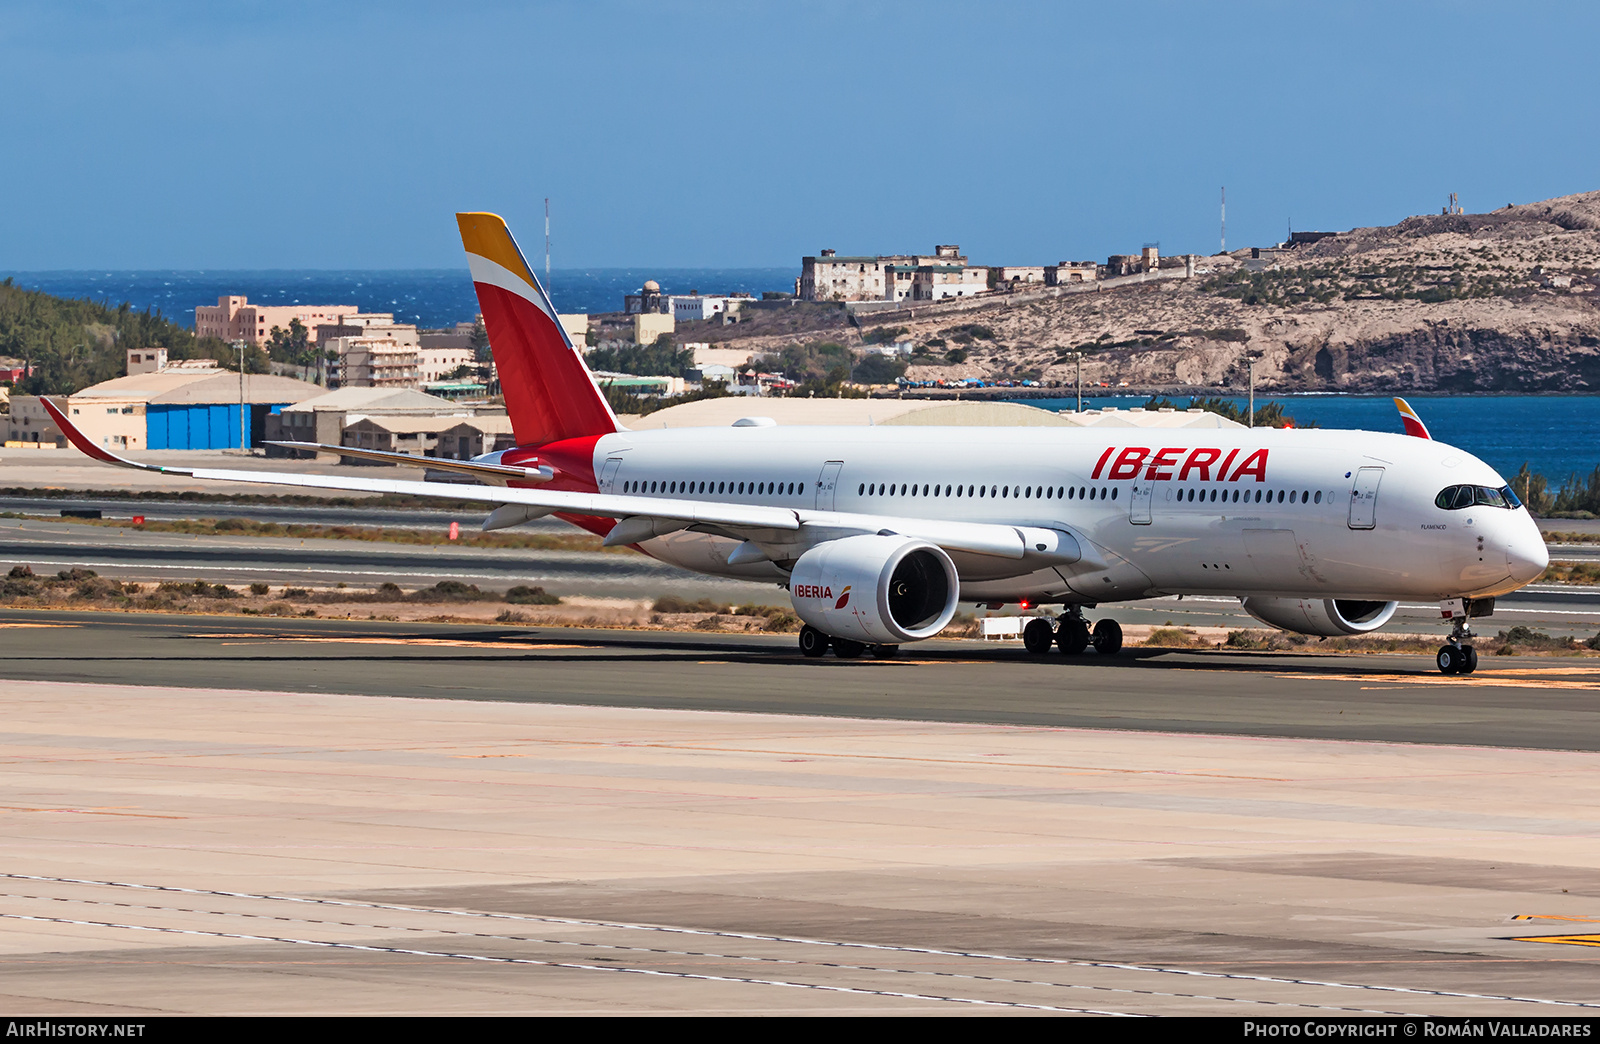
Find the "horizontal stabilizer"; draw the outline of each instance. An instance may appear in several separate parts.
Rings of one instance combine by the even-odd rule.
[[[547,466],[527,467],[443,458],[422,457],[406,453],[324,444],[289,441],[270,441],[266,444],[292,449],[338,454],[342,456],[384,463],[460,473],[487,479],[545,482],[554,478],[555,471]]]

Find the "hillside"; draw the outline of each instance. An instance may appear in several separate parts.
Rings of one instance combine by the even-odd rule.
[[[680,331],[679,340],[709,340],[763,352],[812,339],[842,340],[854,346],[880,328],[929,350],[914,359],[909,378],[1029,376],[1071,383],[1073,350],[1084,351],[1084,380],[1149,390],[1241,388],[1247,381],[1247,359],[1256,358],[1257,387],[1277,391],[1482,391],[1563,392],[1600,390],[1600,191],[1478,214],[1414,217],[1390,227],[1362,228],[1251,261],[1249,249],[1198,259],[1197,276],[1011,305],[1002,297],[977,310],[932,305],[888,318],[861,317],[860,329],[849,328],[838,318],[776,330],[757,324]]]
[[[193,332],[154,312],[139,312],[124,303],[119,306],[85,300],[70,300],[13,286],[10,278],[0,282],[0,358],[10,358],[31,366],[33,375],[20,381],[17,391],[29,394],[66,394],[125,373],[127,349],[166,346],[172,359],[206,356],[227,360],[232,351],[220,341],[198,342]]]

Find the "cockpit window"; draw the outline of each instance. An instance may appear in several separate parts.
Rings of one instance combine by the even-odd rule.
[[[1441,491],[1435,499],[1436,506],[1445,510],[1458,510],[1476,505],[1510,509],[1520,508],[1522,505],[1520,500],[1508,486],[1499,488],[1467,485],[1450,486]]]
[[[1508,506],[1500,490],[1486,487],[1478,487],[1475,491],[1477,505],[1499,507],[1503,508]]]

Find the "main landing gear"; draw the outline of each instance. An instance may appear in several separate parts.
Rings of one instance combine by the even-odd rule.
[[[1469,618],[1464,614],[1454,618],[1452,632],[1446,644],[1439,649],[1436,659],[1437,667],[1443,675],[1472,674],[1478,666],[1478,655],[1474,647],[1468,643],[1472,640]]]
[[[1092,630],[1080,607],[1074,607],[1065,612],[1056,625],[1044,617],[1035,618],[1026,625],[1023,632],[1024,647],[1030,654],[1046,655],[1054,643],[1064,655],[1080,655],[1092,645],[1099,655],[1115,655],[1120,651],[1123,639],[1120,625],[1114,620],[1104,619],[1095,624]]]
[[[873,645],[836,637],[830,637],[812,626],[807,625],[801,628],[798,641],[801,653],[808,658],[821,658],[831,647],[838,659],[856,659],[869,651],[875,658],[884,659],[898,656],[899,645]]]

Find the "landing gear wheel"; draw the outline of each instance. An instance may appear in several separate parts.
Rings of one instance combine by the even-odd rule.
[[[1465,674],[1469,674],[1473,673],[1478,665],[1478,655],[1474,647],[1470,646],[1463,646],[1461,650],[1463,654],[1463,661],[1457,673]]]
[[[873,656],[877,659],[890,659],[898,656],[900,649],[899,645],[879,644],[870,647]]]
[[[1035,617],[1023,629],[1022,638],[1025,649],[1031,654],[1042,655],[1049,652],[1055,640],[1055,630],[1050,621],[1041,617]]]
[[[1067,618],[1062,621],[1056,635],[1057,644],[1064,655],[1080,655],[1087,649],[1090,643],[1090,632],[1086,622],[1077,618]]]
[[[1095,626],[1093,631],[1092,642],[1098,654],[1103,655],[1116,655],[1121,649],[1123,637],[1121,627],[1115,620],[1101,620]]]
[[[1442,674],[1451,675],[1458,673],[1464,665],[1466,658],[1459,647],[1452,645],[1445,645],[1440,648],[1436,657],[1436,662],[1439,670]]]
[[[831,644],[836,657],[840,659],[855,659],[860,657],[866,649],[866,644],[836,637],[831,639]]]
[[[804,625],[800,631],[798,640],[801,653],[806,657],[815,658],[822,657],[828,648],[829,638],[819,630],[809,625]]]

